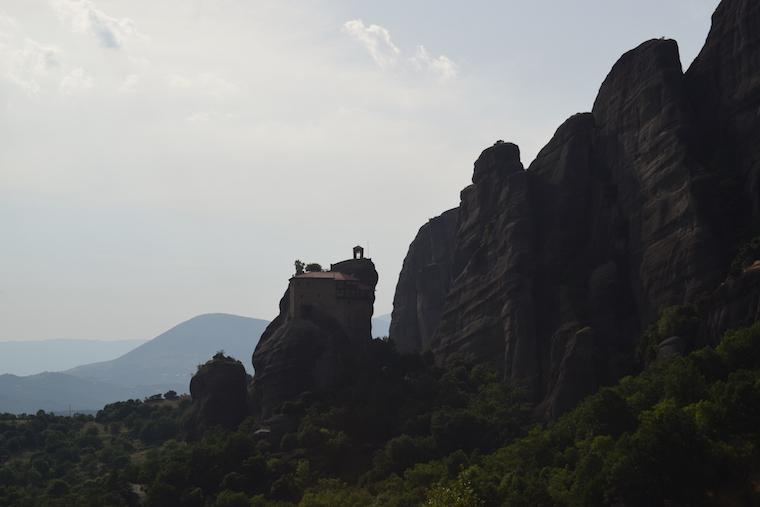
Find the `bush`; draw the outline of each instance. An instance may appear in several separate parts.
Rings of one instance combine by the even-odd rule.
[[[244,493],[231,491],[232,490],[224,490],[218,495],[215,503],[215,507],[249,507],[250,503],[247,497]]]
[[[661,313],[659,319],[645,330],[637,347],[637,354],[642,361],[649,363],[657,357],[659,343],[673,336],[677,336],[694,346],[700,323],[700,319],[694,306],[686,305],[668,307]]]

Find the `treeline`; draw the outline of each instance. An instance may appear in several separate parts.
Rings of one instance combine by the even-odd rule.
[[[756,485],[760,479],[760,324],[727,334],[716,349],[704,348],[685,357],[653,364],[642,374],[624,379],[615,387],[605,388],[551,425],[534,424],[520,394],[502,383],[494,371],[455,360],[445,369],[436,368],[427,357],[397,355],[388,343],[373,342],[361,379],[325,400],[306,393],[298,400],[286,403],[271,431],[259,430],[256,421],[248,418],[236,430],[212,429],[195,441],[183,436],[189,408],[188,402],[125,402],[109,405],[96,416],[57,417],[42,413],[22,420],[6,416],[0,423],[0,505],[69,505],[244,506],[270,505],[335,506],[374,505],[380,506],[593,505],[754,505],[760,501]]]

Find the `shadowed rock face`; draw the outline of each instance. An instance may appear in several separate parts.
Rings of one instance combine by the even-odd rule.
[[[193,412],[192,417],[194,421],[192,428],[196,430],[217,425],[228,427],[235,427],[248,415],[247,400],[247,390],[248,378],[242,363],[232,358],[217,354],[213,359],[203,364],[192,378],[190,384],[190,390],[193,402]]]
[[[704,187],[712,190],[719,199],[717,206],[722,215],[729,215],[736,227],[748,227],[760,217],[760,130],[757,125],[760,108],[760,4],[754,0],[723,0],[713,15],[712,26],[705,45],[686,73],[688,92],[697,113],[700,132],[699,145],[704,162],[711,167],[712,177],[706,181]],[[731,224],[727,220],[723,227]]]
[[[528,176],[520,161],[518,148],[512,143],[498,143],[482,152],[475,164],[474,183],[462,191],[458,227],[455,238],[453,270],[457,274],[444,304],[441,320],[432,340],[432,348],[439,358],[457,352],[479,359],[509,364],[517,375],[522,375],[527,386],[535,380],[537,352],[534,348],[533,289],[533,265],[532,220]],[[519,358],[527,358],[532,364]]]
[[[371,340],[371,309],[374,298],[367,307],[368,312],[359,311],[355,316],[354,336],[349,336],[343,326],[331,315],[317,308],[309,312],[308,318],[289,318],[289,294],[287,290],[280,302],[280,313],[270,324],[260,338],[252,357],[255,373],[249,394],[249,401],[255,413],[268,417],[275,413],[282,403],[305,392],[323,392],[348,381],[351,377],[356,361],[366,344]],[[368,259],[352,259],[332,265],[331,269],[354,277],[374,291],[378,276],[373,263]]]
[[[703,51],[684,76],[676,43],[670,40],[649,40],[621,57],[602,84],[591,113],[575,115],[564,123],[526,171],[515,145],[501,142],[485,150],[474,164],[473,184],[463,190],[450,249],[444,240],[434,256],[439,259],[451,258],[451,281],[440,311],[411,303],[419,300],[419,266],[431,256],[417,253],[427,240],[421,229],[405,261],[394,301],[393,328],[409,350],[432,350],[442,365],[451,354],[460,353],[497,365],[506,378],[524,387],[542,413],[555,418],[601,385],[613,382],[632,368],[634,345],[641,332],[667,306],[709,301],[713,306],[702,340],[713,340],[721,330],[758,318],[757,276],[747,272],[722,284],[737,246],[758,230],[760,197],[760,4],[751,0],[723,0],[713,19],[713,26]]]
[[[458,209],[452,209],[432,219],[421,227],[410,247],[399,278],[394,298],[392,320],[389,337],[400,352],[407,353],[428,349],[434,331],[440,319],[444,301],[451,285],[454,238],[457,226]]]

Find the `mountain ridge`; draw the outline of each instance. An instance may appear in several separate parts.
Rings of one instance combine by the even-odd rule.
[[[76,339],[50,339],[48,340],[10,340],[0,342],[0,373],[7,373],[20,376],[31,375],[44,372],[53,372],[65,370],[86,363],[110,360],[123,354],[146,342],[146,340],[98,340]]]
[[[197,367],[221,349],[245,361],[269,321],[228,314],[213,313],[199,315],[178,324],[148,341],[112,360],[81,365],[62,372],[46,372],[26,376],[0,375],[0,412],[35,412],[40,409],[48,411],[66,411],[70,407],[74,410],[96,410],[108,403],[134,398],[140,398],[173,390],[179,393],[188,392],[190,379]]]

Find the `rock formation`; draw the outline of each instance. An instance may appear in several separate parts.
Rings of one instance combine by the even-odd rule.
[[[431,338],[440,319],[444,301],[451,285],[454,238],[456,232],[458,209],[452,209],[432,219],[420,228],[409,249],[397,285],[393,303],[393,311],[389,336],[399,352],[405,353],[423,350],[429,348]]]
[[[328,300],[339,288],[331,284],[333,279],[337,285],[343,281],[363,290],[361,298],[353,292],[341,293],[339,302],[327,304],[311,303],[301,308],[300,294],[293,294],[295,276],[280,302],[280,313],[270,324],[260,338],[252,357],[255,373],[249,395],[250,403],[256,413],[266,418],[275,413],[282,403],[307,391],[323,392],[350,380],[356,361],[366,344],[371,341],[371,321],[375,286],[379,278],[371,260],[363,258],[349,260],[331,265],[331,272],[314,274],[315,282],[326,288],[323,293],[317,293],[316,301]]]
[[[521,385],[543,413],[551,418],[574,406],[580,399],[632,369],[634,345],[642,330],[667,306],[712,302],[702,340],[711,341],[727,327],[758,319],[758,277],[751,272],[726,278],[731,260],[741,244],[760,229],[760,4],[751,0],[724,0],[716,11],[706,45],[687,73],[683,73],[676,43],[668,39],[650,40],[622,56],[604,81],[590,113],[574,115],[562,125],[526,171],[522,166],[517,145],[500,142],[485,150],[475,162],[472,184],[462,191],[460,207],[448,212],[446,223],[456,230],[429,247],[432,221],[417,234],[404,263],[395,295],[391,337],[404,350],[432,350],[442,365],[452,353],[495,364],[509,380]],[[423,274],[426,265],[446,266],[439,285],[434,287]]]
[[[205,427],[220,425],[227,427],[235,427],[248,415],[247,398],[247,391],[248,377],[242,363],[219,352],[210,360],[201,366],[191,380],[190,385],[190,391],[193,402],[193,409],[191,415],[193,422],[189,427],[196,431]]]

